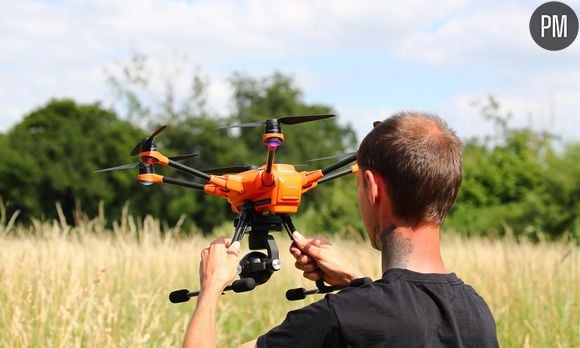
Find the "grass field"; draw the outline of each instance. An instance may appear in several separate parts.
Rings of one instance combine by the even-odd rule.
[[[199,252],[210,240],[197,236],[189,238],[177,237],[178,228],[163,227],[151,217],[139,222],[126,216],[110,230],[106,230],[103,219],[85,220],[75,229],[62,222],[36,222],[26,229],[12,226],[5,221],[0,228],[0,347],[179,347],[196,301],[176,305],[169,303],[167,296],[170,291],[181,288],[196,289]],[[568,243],[540,244],[517,243],[512,240],[489,240],[446,237],[443,243],[444,260],[449,269],[474,286],[490,305],[497,322],[500,345],[504,347],[580,347],[579,299],[580,289],[578,247]],[[293,267],[293,262],[286,250],[288,246],[287,237],[282,234],[275,237],[283,255],[283,269],[272,276],[269,282],[250,293],[224,295],[220,310],[218,326],[220,347],[229,347],[254,338],[282,320],[288,310],[300,307],[318,298],[295,302],[285,301],[284,294],[286,289],[299,286],[312,287]],[[343,239],[335,241],[361,269],[374,278],[381,276],[378,254],[363,242]]]

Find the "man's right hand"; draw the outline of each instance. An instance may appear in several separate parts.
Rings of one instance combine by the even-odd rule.
[[[299,232],[293,232],[293,241],[290,251],[296,259],[295,267],[303,271],[304,278],[314,281],[322,280],[331,285],[349,285],[352,280],[365,276],[344,258],[330,242],[324,238],[320,237],[308,238],[303,237]]]

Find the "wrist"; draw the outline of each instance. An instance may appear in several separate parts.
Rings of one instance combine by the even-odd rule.
[[[215,294],[221,294],[223,291],[226,285],[222,285],[212,281],[208,279],[204,281],[200,289],[200,293]]]
[[[357,270],[355,270],[346,276],[346,278],[348,282],[349,283],[356,279],[363,278],[365,277],[365,275]]]

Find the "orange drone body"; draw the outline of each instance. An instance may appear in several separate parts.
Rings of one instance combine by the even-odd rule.
[[[280,269],[279,253],[274,239],[268,232],[285,229],[291,238],[296,230],[289,215],[297,213],[301,200],[302,194],[316,187],[321,183],[346,175],[358,172],[358,167],[356,163],[345,169],[335,172],[340,168],[355,161],[357,154],[353,152],[337,162],[318,170],[297,172],[292,164],[273,163],[277,149],[285,141],[281,125],[291,125],[334,117],[333,114],[290,116],[241,124],[230,127],[247,127],[264,126],[263,142],[268,149],[266,163],[260,167],[250,166],[238,166],[210,169],[205,172],[177,162],[198,155],[188,154],[167,157],[158,151],[153,139],[167,127],[163,125],[138,143],[129,154],[138,155],[142,161],[99,170],[98,172],[139,168],[137,179],[142,185],[169,184],[199,190],[212,195],[227,199],[233,211],[239,214],[231,241],[240,241],[246,232],[250,233],[249,246],[251,250],[267,249],[267,255],[259,252],[253,252],[245,256],[238,266],[240,278],[224,289],[239,292],[252,290],[256,285],[265,283],[273,272]],[[164,176],[155,173],[155,165],[168,166],[204,181],[197,182]],[[192,296],[197,296],[200,292],[185,289],[170,293],[170,299],[173,303],[186,301]],[[317,283],[318,291],[326,292],[334,288],[321,285]],[[301,291],[299,296],[304,296],[308,293],[303,289],[293,289]],[[211,175],[211,173],[227,173],[218,175]]]
[[[271,174],[265,171],[266,164],[259,168],[235,174],[227,174],[222,177],[213,176],[209,184],[205,185],[204,192],[226,198],[231,205],[232,211],[239,213],[245,202],[249,200],[253,203],[255,211],[261,213],[286,214],[292,214],[296,213],[300,204],[302,194],[317,186],[316,181],[323,176],[320,170],[308,172],[297,172],[292,164],[273,164]],[[229,189],[223,189],[227,182]],[[233,181],[237,185],[230,185]]]
[[[250,201],[257,213],[286,214],[292,214],[296,213],[301,202],[302,194],[316,187],[320,179],[324,177],[323,170],[297,172],[294,166],[289,164],[272,163],[269,172],[267,163],[259,168],[249,170],[234,174],[214,175],[208,175],[208,184],[200,185],[204,192],[209,194],[227,199],[235,213],[240,213],[245,203]],[[144,162],[167,166],[170,162],[167,157],[156,151],[147,151],[140,154]],[[153,173],[138,174],[138,181],[145,183],[163,184],[169,178]],[[354,163],[348,172],[355,174],[358,170],[358,166]]]
[[[357,172],[358,168],[356,164],[345,170],[328,175],[332,171],[356,160],[356,152],[351,154],[334,164],[319,170],[297,172],[294,166],[289,164],[274,163],[275,155],[278,147],[284,143],[285,139],[281,126],[283,124],[294,124],[334,117],[331,113],[322,115],[292,116],[247,123],[233,127],[265,126],[264,133],[261,139],[267,148],[267,159],[265,164],[258,168],[252,167],[237,167],[223,168],[222,173],[231,173],[216,175],[209,174],[214,170],[206,172],[178,163],[177,161],[197,156],[192,154],[167,157],[158,151],[152,139],[167,127],[162,126],[147,137],[142,139],[131,151],[131,155],[140,155],[141,162],[103,169],[99,171],[121,170],[139,167],[138,181],[143,185],[162,184],[166,183],[204,191],[209,194],[227,199],[231,206],[232,211],[241,214],[248,206],[252,207],[254,212],[265,215],[272,214],[288,215],[296,213],[301,202],[302,194],[318,186],[318,184],[341,176]],[[188,181],[159,175],[154,172],[154,165],[169,166],[203,180],[203,183]]]

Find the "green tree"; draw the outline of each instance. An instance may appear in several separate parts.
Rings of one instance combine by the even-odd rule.
[[[234,74],[230,81],[234,90],[234,104],[236,108],[230,119],[230,123],[244,123],[292,115],[326,114],[333,113],[332,107],[321,104],[309,104],[303,101],[303,92],[296,86],[292,77],[276,72],[262,79],[258,79],[238,73]],[[277,161],[287,163],[303,163],[309,159],[341,154],[355,149],[357,142],[355,133],[349,125],[340,125],[336,118],[288,126],[282,126],[286,141],[277,151]],[[308,224],[308,228],[316,229],[318,233],[334,233],[354,228],[362,233],[356,198],[356,187],[352,178],[340,178],[335,181],[323,184],[318,188],[305,194],[299,210],[304,214],[302,221]],[[242,128],[238,136],[239,140],[246,145],[253,157],[261,164],[265,161],[265,149],[262,141],[263,127]],[[312,169],[331,164],[332,160],[310,164]]]
[[[233,90],[233,113],[228,116],[209,111],[206,106],[208,78],[201,78],[197,70],[190,78],[184,74],[175,74],[163,78],[162,89],[151,72],[147,58],[142,55],[136,55],[128,62],[119,64],[117,72],[109,71],[109,82],[125,109],[124,113],[140,124],[145,120],[151,129],[163,124],[170,125],[157,140],[161,150],[166,154],[189,153],[198,153],[199,157],[192,160],[191,165],[200,169],[247,164],[262,165],[266,159],[266,150],[262,141],[263,127],[234,130],[215,130],[218,125],[242,123],[289,115],[317,114],[330,113],[331,107],[325,105],[304,103],[301,91],[290,77],[277,72],[260,80],[236,73],[230,80]],[[343,153],[354,148],[356,140],[354,131],[348,126],[342,126],[334,119],[282,128],[287,140],[277,153],[276,162],[303,163],[308,159]],[[205,232],[210,232],[213,227],[223,224],[233,217],[226,202],[218,198],[191,191],[185,193],[183,188],[155,188],[151,190],[162,190],[165,204],[161,209],[160,217],[175,221],[182,213],[190,218]],[[327,183],[323,188],[308,193],[301,211],[311,205],[313,209],[323,206],[335,206],[339,209],[353,208],[357,212],[353,198],[337,202],[339,196],[331,193],[344,186]],[[180,95],[174,86],[183,85],[183,78],[189,79],[189,89]],[[154,90],[163,90],[163,98],[155,98]],[[171,177],[181,175],[171,170],[162,171]],[[343,224],[351,223],[350,217],[344,216]],[[178,67],[173,70],[186,70]]]
[[[193,167],[202,170],[213,168],[248,163],[248,152],[246,146],[240,146],[237,140],[215,129],[222,123],[218,119],[205,116],[192,116],[180,122],[176,126],[168,127],[164,133],[159,137],[163,139],[163,152],[195,153],[199,155],[188,164]],[[168,188],[163,193],[163,198],[166,203],[164,211],[164,215],[171,221],[178,219],[181,215],[185,215],[206,233],[211,233],[213,228],[220,225],[234,217],[227,202],[220,198],[208,195],[202,192],[189,190],[185,188],[174,187]],[[200,181],[189,176],[184,176],[175,170],[167,169],[164,173],[171,177],[181,177],[187,180]]]
[[[496,136],[467,140],[464,152],[464,179],[458,200],[446,223],[446,227],[470,234],[503,234],[509,231],[517,236],[526,236],[533,239],[546,238],[558,238],[566,233],[577,239],[580,217],[580,210],[577,203],[580,190],[580,185],[577,179],[579,173],[578,160],[578,146],[569,146],[563,151],[554,150],[555,138],[549,134],[535,131],[530,128],[510,128],[509,121],[511,114],[502,112],[499,102],[490,96],[487,104],[482,107],[481,111],[483,116],[494,123]]]
[[[230,119],[230,123],[244,123],[292,115],[324,114],[333,113],[332,106],[320,104],[308,104],[303,101],[303,92],[296,86],[294,80],[290,77],[277,72],[262,79],[258,79],[238,73],[234,74],[230,81],[233,88],[233,95],[235,110]],[[311,159],[343,153],[353,149],[357,144],[356,136],[350,125],[340,125],[336,118],[290,126],[283,126],[283,131],[287,140],[281,148],[279,157],[286,161],[298,163]],[[264,156],[264,148],[262,142],[263,127],[255,128],[241,128],[239,138],[256,156]]]
[[[103,201],[112,218],[128,200],[140,201],[145,198],[135,187],[135,172],[116,172],[106,175],[94,173],[98,169],[131,161],[128,151],[143,134],[140,130],[123,121],[119,120],[113,112],[102,108],[99,104],[80,105],[71,100],[53,100],[30,113],[1,140],[0,155],[4,159],[0,168],[0,192],[4,199],[10,202],[12,208],[22,210],[21,218],[41,217],[55,217],[55,203],[59,202],[68,218],[72,219],[73,209],[78,208],[91,215],[96,215],[99,202]]]

